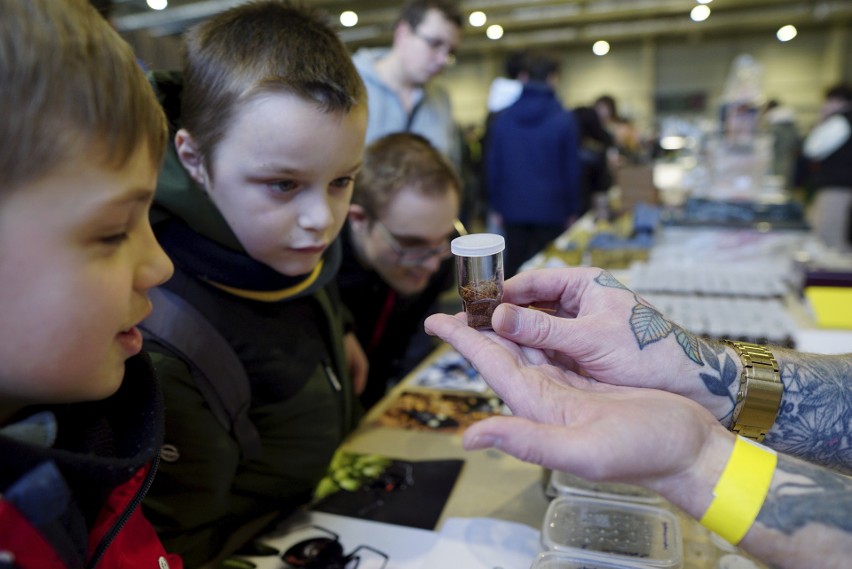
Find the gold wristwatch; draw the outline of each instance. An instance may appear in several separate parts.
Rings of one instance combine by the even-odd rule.
[[[743,366],[730,430],[744,437],[760,442],[774,423],[781,401],[783,390],[777,361],[769,350],[762,346],[750,343],[727,340],[722,340],[725,344],[730,345],[740,357]]]

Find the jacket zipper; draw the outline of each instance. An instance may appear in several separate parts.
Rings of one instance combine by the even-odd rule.
[[[327,361],[323,361],[323,365],[329,382],[334,390],[337,392],[342,392],[342,386],[337,376],[331,366]]]
[[[158,452],[154,459],[143,483],[137,491],[134,497],[108,533],[103,537],[89,563],[86,569],[94,569],[98,564],[108,548],[134,512],[138,508],[153,482],[159,464],[160,456]]]

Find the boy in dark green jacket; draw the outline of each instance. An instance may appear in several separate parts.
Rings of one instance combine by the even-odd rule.
[[[176,133],[157,191],[153,220],[155,233],[176,266],[175,275],[165,288],[200,312],[226,340],[247,373],[251,392],[248,417],[260,436],[260,454],[247,457],[236,438],[215,416],[187,362],[155,342],[148,346],[164,388],[167,410],[164,464],[144,506],[167,546],[184,555],[188,566],[198,566],[231,553],[269,521],[289,513],[309,501],[337,446],[356,423],[357,413],[351,369],[361,381],[366,375],[366,361],[353,336],[345,337],[339,304],[331,286],[341,257],[337,237],[347,214],[355,175],[360,167],[366,124],[365,90],[341,42],[317,16],[279,1],[267,0],[238,6],[194,27],[186,37],[184,74],[154,75],[156,88]]]

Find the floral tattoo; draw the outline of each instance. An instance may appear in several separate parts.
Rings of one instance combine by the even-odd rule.
[[[689,333],[680,326],[672,322],[613,277],[611,273],[603,271],[595,280],[600,286],[621,289],[633,295],[636,303],[633,307],[629,323],[640,350],[651,344],[662,340],[672,335],[686,356],[697,365],[711,368],[698,374],[708,391],[715,395],[729,398],[732,412],[734,401],[734,393],[738,384],[738,376],[736,364],[723,348]]]

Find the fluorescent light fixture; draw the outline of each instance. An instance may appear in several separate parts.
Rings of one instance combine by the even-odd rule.
[[[660,139],[660,147],[665,150],[680,150],[684,148],[686,144],[684,137],[680,136],[665,136]]]
[[[353,27],[357,24],[358,20],[358,15],[353,11],[345,11],[340,14],[339,22],[345,27]]]
[[[690,16],[692,20],[696,22],[700,22],[706,20],[710,15],[711,11],[709,7],[705,5],[696,5],[691,11]]]
[[[487,21],[487,17],[485,13],[481,11],[473,11],[469,16],[469,22],[471,26],[476,27],[480,27],[484,25]]]
[[[490,39],[495,40],[499,39],[503,36],[504,32],[503,27],[497,24],[489,26],[486,30],[486,36]]]
[[[792,25],[785,25],[778,29],[776,36],[779,41],[786,42],[791,40],[796,37],[797,33],[796,27]]]

